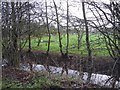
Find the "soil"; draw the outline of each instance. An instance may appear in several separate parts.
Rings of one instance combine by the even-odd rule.
[[[2,79],[7,79],[5,78],[12,80],[16,80],[17,82],[17,80],[21,82],[25,83],[27,82],[25,81],[30,82],[32,81],[32,77],[33,77],[31,73],[29,72],[28,72],[14,68],[15,67],[3,67],[2,70]]]
[[[32,53],[29,57],[29,61],[32,62],[39,64],[46,65],[54,66],[59,67],[63,67],[65,63],[67,67],[67,68],[75,70],[81,70],[85,72],[87,71],[87,56],[83,56],[74,54],[70,54],[68,55],[69,59],[67,58],[62,58],[60,54],[61,53],[49,53],[49,55],[45,54],[47,53],[43,51],[39,51],[35,50],[37,51],[32,51]],[[93,67],[92,68],[94,69],[92,69],[94,73],[105,74],[109,75],[111,74],[114,62],[114,61],[111,57],[107,56],[92,56]],[[22,62],[27,61],[28,57],[26,59],[22,59]],[[24,57],[26,50],[25,52],[24,50],[22,58],[23,57]]]

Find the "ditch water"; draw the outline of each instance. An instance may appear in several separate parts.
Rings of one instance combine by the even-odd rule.
[[[111,80],[106,83],[106,82],[111,76],[101,74],[97,74],[93,73],[92,74],[91,78],[90,83],[98,85],[103,86],[110,88],[112,87],[111,82],[112,84],[112,80]],[[87,81],[88,73],[87,72],[83,72],[82,75],[82,77],[80,77],[80,73],[76,70],[73,70],[69,69],[68,72],[68,76],[78,78],[80,78],[84,81],[82,82],[86,82]],[[49,66],[49,68],[51,72],[52,73],[56,74],[60,74],[62,70],[62,67],[59,67]],[[33,70],[36,71],[46,71],[46,69],[43,65],[37,64],[38,65],[33,64]],[[115,88],[120,88],[120,82],[116,81],[115,86]],[[25,71],[30,71],[28,67],[23,66],[22,69],[27,70]]]

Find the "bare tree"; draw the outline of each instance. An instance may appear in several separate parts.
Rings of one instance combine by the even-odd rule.
[[[59,19],[57,10],[57,6],[54,0],[53,1],[54,5],[56,14],[57,20],[57,26],[59,38],[59,44],[61,55],[63,55],[62,46],[62,42],[61,41],[62,37],[61,39],[60,28]]]
[[[46,12],[46,16],[47,28],[49,36],[48,45],[47,52],[47,56],[49,54],[50,44],[50,40],[51,38],[49,25],[48,21],[48,17],[47,6],[47,1],[45,0]]]
[[[3,41],[2,46],[3,44],[3,58],[8,60],[8,64],[11,66],[15,66],[15,67],[19,66],[19,61],[21,56],[20,55],[22,48],[26,45],[22,45],[24,40],[22,42],[22,38],[23,39],[25,35],[28,35],[27,31],[25,31],[27,27],[28,26],[23,24],[25,24],[27,20],[26,18],[27,14],[26,14],[28,10],[27,7],[27,2],[23,3],[19,2],[10,2],[12,3],[6,2],[2,2],[2,12],[3,10],[2,17],[3,17],[2,22],[2,27]],[[29,47],[31,48],[30,44]],[[25,43],[27,42],[26,40]]]
[[[93,2],[89,3],[88,4],[92,6],[97,10],[93,11],[94,10],[91,10],[94,16],[95,17],[98,24],[94,23],[96,22],[90,21],[91,24],[90,25],[95,28],[104,35],[104,37],[106,45],[108,51],[110,56],[114,59],[115,63],[114,62],[112,73],[110,74],[112,74],[115,81],[114,80],[113,87],[114,87],[116,81],[119,81],[120,73],[120,49],[119,45],[120,39],[120,30],[119,26],[120,16],[119,12],[120,14],[120,5],[117,1],[116,3],[114,2],[110,2],[110,4],[106,4],[102,3],[103,8],[102,9],[101,4]],[[104,10],[106,9],[110,11],[109,12],[105,12]],[[109,28],[106,26],[110,25],[111,23],[111,27]],[[97,11],[97,15],[96,16],[96,12],[94,12]],[[102,13],[102,14],[100,13],[101,11]]]
[[[83,1],[82,3],[82,7],[84,19],[85,23],[86,33],[86,43],[88,54],[88,61],[87,65],[88,69],[88,76],[87,80],[89,81],[87,81],[89,84],[91,76],[92,72],[92,62],[91,51],[90,47],[89,36],[88,23],[86,17],[85,10],[85,6]]]
[[[18,26],[18,23],[20,23],[20,17],[21,17],[18,11],[19,7],[21,9],[20,3],[16,2],[18,3],[11,2],[11,3],[6,2],[2,2],[2,8],[3,6],[2,11],[3,11],[2,16],[3,17],[2,22],[2,32],[3,36],[2,40],[3,38],[3,44],[2,42],[3,48],[2,47],[3,51],[3,58],[8,60],[8,64],[11,66],[13,66],[18,67],[19,65],[19,59],[18,44],[18,37],[19,37],[18,33],[20,30]]]
[[[77,47],[79,51],[80,47],[83,35],[84,35],[84,20],[74,16],[75,17],[71,16],[71,18],[70,22],[72,26],[73,28],[74,26],[74,29],[77,34],[77,39],[78,42],[77,45],[78,43]]]
[[[29,33],[28,31],[28,37],[29,47],[28,52],[31,52],[31,31],[30,24],[31,20],[30,19],[30,5],[28,1],[27,8],[28,20],[28,29]]]
[[[66,52],[67,56],[68,54],[69,42],[69,25],[68,27],[69,19],[69,7],[68,0],[67,1],[67,31],[66,29],[67,33],[67,39]]]

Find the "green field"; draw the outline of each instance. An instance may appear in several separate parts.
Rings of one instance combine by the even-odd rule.
[[[104,40],[102,35],[92,34],[90,36],[90,44],[92,52],[92,55],[101,56],[107,56],[109,55],[107,50],[106,47]],[[80,45],[80,47],[79,51],[77,47],[78,45],[77,35],[75,34],[70,34],[69,37],[69,54],[79,54],[86,55],[87,53],[85,38],[85,35],[83,35]],[[49,37],[46,36],[42,37],[42,38],[41,42],[39,46],[37,46],[38,42],[38,38],[33,37],[31,41],[32,45],[32,50],[39,50],[46,51],[47,49],[47,44],[48,38]],[[59,40],[58,35],[53,35],[55,36],[51,36],[50,52],[60,52],[59,49]],[[62,42],[63,52],[65,52],[66,48],[66,35],[62,35]],[[25,47],[27,50],[28,46],[28,42]]]

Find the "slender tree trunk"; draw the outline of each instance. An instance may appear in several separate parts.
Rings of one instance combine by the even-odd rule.
[[[85,23],[86,33],[86,43],[88,54],[88,64],[87,62],[88,70],[88,74],[87,83],[89,83],[91,77],[92,71],[92,61],[91,52],[89,38],[89,32],[87,22],[85,11],[85,7],[84,2],[82,2],[82,6],[84,19]]]
[[[47,53],[46,51],[47,55],[49,54],[50,44],[51,37],[50,32],[48,20],[48,16],[47,7],[47,1],[45,0],[46,12],[46,16],[47,28],[49,36],[48,44]]]
[[[37,46],[39,46],[41,41],[41,37],[38,38],[38,42]]]
[[[19,63],[18,62],[18,51],[17,38],[18,38],[16,25],[16,21],[15,8],[15,3],[13,2],[11,2],[12,10],[12,30],[11,31],[12,35],[11,40],[12,38],[11,45],[12,45],[11,48],[12,52],[11,53],[11,58],[12,56],[11,60],[12,64],[11,62],[12,66],[13,66],[17,67]]]
[[[30,22],[30,5],[28,1],[28,29],[29,33],[28,31],[28,37],[29,47],[28,52],[31,52],[31,35]]]
[[[17,12],[18,16],[17,14],[18,20],[17,28],[18,30],[18,34],[19,46],[18,45],[19,48],[18,53],[18,57],[19,61],[22,60],[22,47],[21,42],[22,44],[21,40],[21,36],[22,30],[21,32],[22,23],[21,25],[22,15],[22,10],[21,5],[22,7],[21,3],[22,4],[21,2],[17,2],[17,6],[16,4],[17,8]]]
[[[58,16],[57,7],[54,0],[53,1],[56,13],[57,21],[57,26],[59,38],[59,44],[61,55],[63,55],[62,46],[61,37],[59,24],[59,20]]]
[[[77,33],[78,41],[78,51],[80,47],[80,34],[78,30],[77,29]]]
[[[80,34],[79,30],[77,33],[78,35],[78,49],[79,51],[81,42],[84,32],[80,32],[82,33]]]
[[[68,26],[69,18],[69,9],[68,0],[67,1],[67,31],[66,29],[67,33],[67,40],[66,53],[67,57],[68,56],[68,52],[69,44],[69,24]]]

